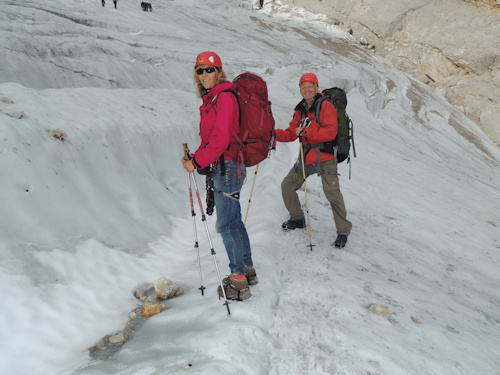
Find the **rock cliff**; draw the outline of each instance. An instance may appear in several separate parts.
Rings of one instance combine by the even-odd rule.
[[[500,0],[303,0],[282,0],[283,2],[307,9],[312,12],[326,15],[330,22],[340,25],[348,29],[357,42],[390,60],[395,66],[432,87],[479,125],[482,129],[500,148]]]

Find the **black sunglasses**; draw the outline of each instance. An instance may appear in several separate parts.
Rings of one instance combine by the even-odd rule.
[[[196,72],[198,75],[202,75],[204,73],[202,72],[212,73],[216,71],[217,69],[214,67],[209,67],[205,68],[200,68],[196,70]]]

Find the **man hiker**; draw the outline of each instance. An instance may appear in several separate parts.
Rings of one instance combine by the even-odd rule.
[[[317,76],[312,73],[305,73],[300,79],[299,86],[302,99],[295,108],[293,117],[287,129],[276,129],[277,142],[291,142],[299,138],[303,152],[297,163],[283,180],[281,186],[283,200],[291,218],[282,224],[282,228],[288,230],[305,227],[306,225],[303,211],[296,191],[301,187],[307,177],[319,171],[325,196],[330,203],[337,232],[337,237],[335,241],[335,246],[340,248],[345,246],[353,224],[347,220],[347,213],[340,188],[337,170],[337,162],[334,153],[326,152],[310,146],[321,143],[331,141],[336,137],[338,129],[337,112],[332,103],[325,101],[321,104],[319,123],[315,118],[316,108],[318,101],[323,95],[319,93]],[[301,162],[305,164],[305,178],[303,175]],[[320,164],[318,170],[318,155]]]

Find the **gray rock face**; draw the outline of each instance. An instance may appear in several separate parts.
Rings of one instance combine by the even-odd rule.
[[[500,147],[500,32],[500,1],[494,0],[299,0],[283,0],[283,2],[293,4],[313,12],[327,15],[331,21],[352,30],[353,37],[361,44],[371,48],[389,60],[398,68],[432,87],[465,113],[471,119],[493,140],[496,145]]]

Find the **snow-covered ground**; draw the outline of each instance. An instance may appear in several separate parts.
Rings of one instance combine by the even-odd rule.
[[[0,101],[0,110],[19,107],[25,115],[19,120],[0,113],[0,297],[0,374],[208,374],[282,375],[319,374],[500,374],[500,227],[500,153],[475,125],[435,94],[386,62],[350,45],[347,35],[308,12],[267,1],[263,10],[252,10],[249,2],[206,0],[159,0],[153,2],[153,12],[143,12],[138,1],[121,0],[115,10],[110,0],[103,9],[99,1],[67,0],[0,1],[0,96],[14,100],[12,105]],[[339,85],[348,91],[348,112],[354,121],[357,158],[353,160],[351,181],[347,164],[340,165],[341,185],[353,230],[345,249],[334,249],[335,227],[317,176],[306,180],[314,248],[310,252],[307,230],[283,233],[279,226],[288,217],[281,200],[280,183],[298,156],[298,144],[280,144],[271,158],[260,164],[247,223],[259,279],[249,300],[230,303],[231,317],[216,293],[218,279],[199,213],[197,224],[205,296],[201,294],[185,169],[181,168],[182,142],[198,147],[198,105],[191,74],[196,55],[205,49],[219,52],[230,79],[248,69],[267,80],[277,126],[285,129],[300,98],[297,79],[307,70],[318,74],[321,88]],[[132,293],[164,276],[184,288],[185,295],[166,301],[167,310],[146,320],[111,358],[90,358],[88,349],[106,335],[123,330],[138,302]],[[215,217],[208,217],[208,225],[222,276],[228,273],[226,250],[214,228]],[[240,199],[245,214],[255,168],[251,168]],[[368,310],[375,303],[395,311],[388,320]],[[54,128],[67,132],[63,142],[47,133]],[[196,174],[199,189],[204,196],[204,178]]]

